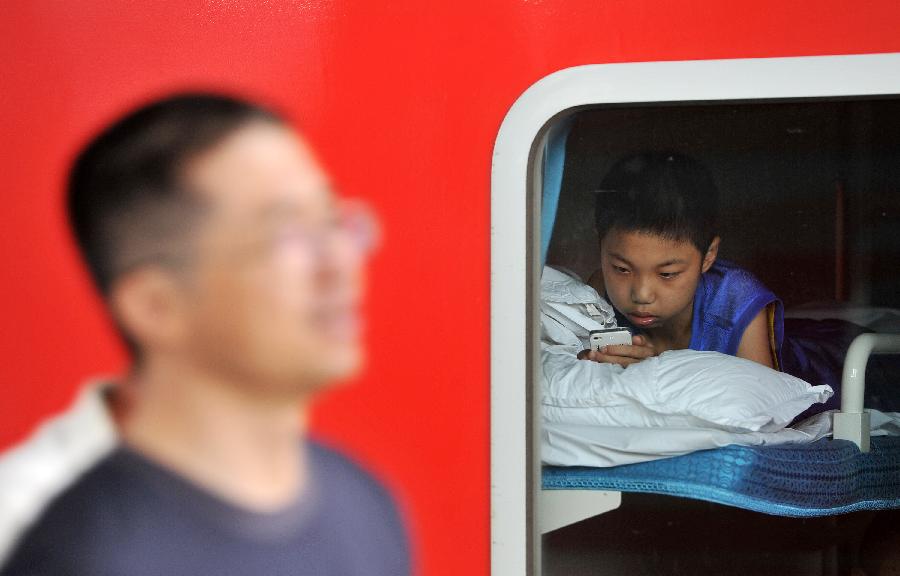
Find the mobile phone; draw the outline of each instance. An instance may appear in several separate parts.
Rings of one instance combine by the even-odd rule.
[[[632,333],[626,328],[612,328],[610,329],[594,330],[590,331],[589,337],[591,350],[598,350],[604,346],[613,345],[632,345]]]

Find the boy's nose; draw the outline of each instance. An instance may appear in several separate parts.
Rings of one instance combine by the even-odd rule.
[[[632,284],[631,293],[631,297],[632,303],[640,305],[645,304],[652,304],[654,300],[654,296],[651,283],[638,279]]]

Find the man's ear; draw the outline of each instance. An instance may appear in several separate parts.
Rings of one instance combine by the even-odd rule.
[[[706,252],[703,257],[702,268],[703,273],[707,272],[715,262],[717,257],[720,243],[720,237],[716,236],[711,242]]]
[[[118,324],[143,351],[170,348],[184,335],[184,305],[178,285],[174,276],[161,268],[153,267],[146,267],[128,273],[116,280],[110,293],[110,304],[112,312]]]

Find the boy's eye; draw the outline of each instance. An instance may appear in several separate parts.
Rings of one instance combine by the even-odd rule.
[[[615,272],[622,274],[628,273],[629,271],[627,268],[619,266],[613,265],[612,268],[613,268]]]
[[[680,273],[681,272],[661,272],[660,275],[663,279],[672,279],[677,277]]]

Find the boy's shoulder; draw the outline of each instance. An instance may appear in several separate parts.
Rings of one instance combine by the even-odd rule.
[[[706,292],[706,296],[737,297],[750,293],[759,292],[774,295],[754,274],[730,261],[719,259],[713,265],[701,278],[702,289]]]
[[[770,321],[771,337],[776,344],[776,351],[780,349],[783,326],[783,310],[781,302],[774,293],[750,272],[727,260],[718,260],[701,278],[697,288],[694,304],[694,316],[690,348],[698,350],[712,350],[735,355],[746,327],[758,314],[769,306],[773,305]]]
[[[709,272],[714,272],[724,276],[735,275],[756,278],[750,271],[729,260],[719,258],[714,263]]]

